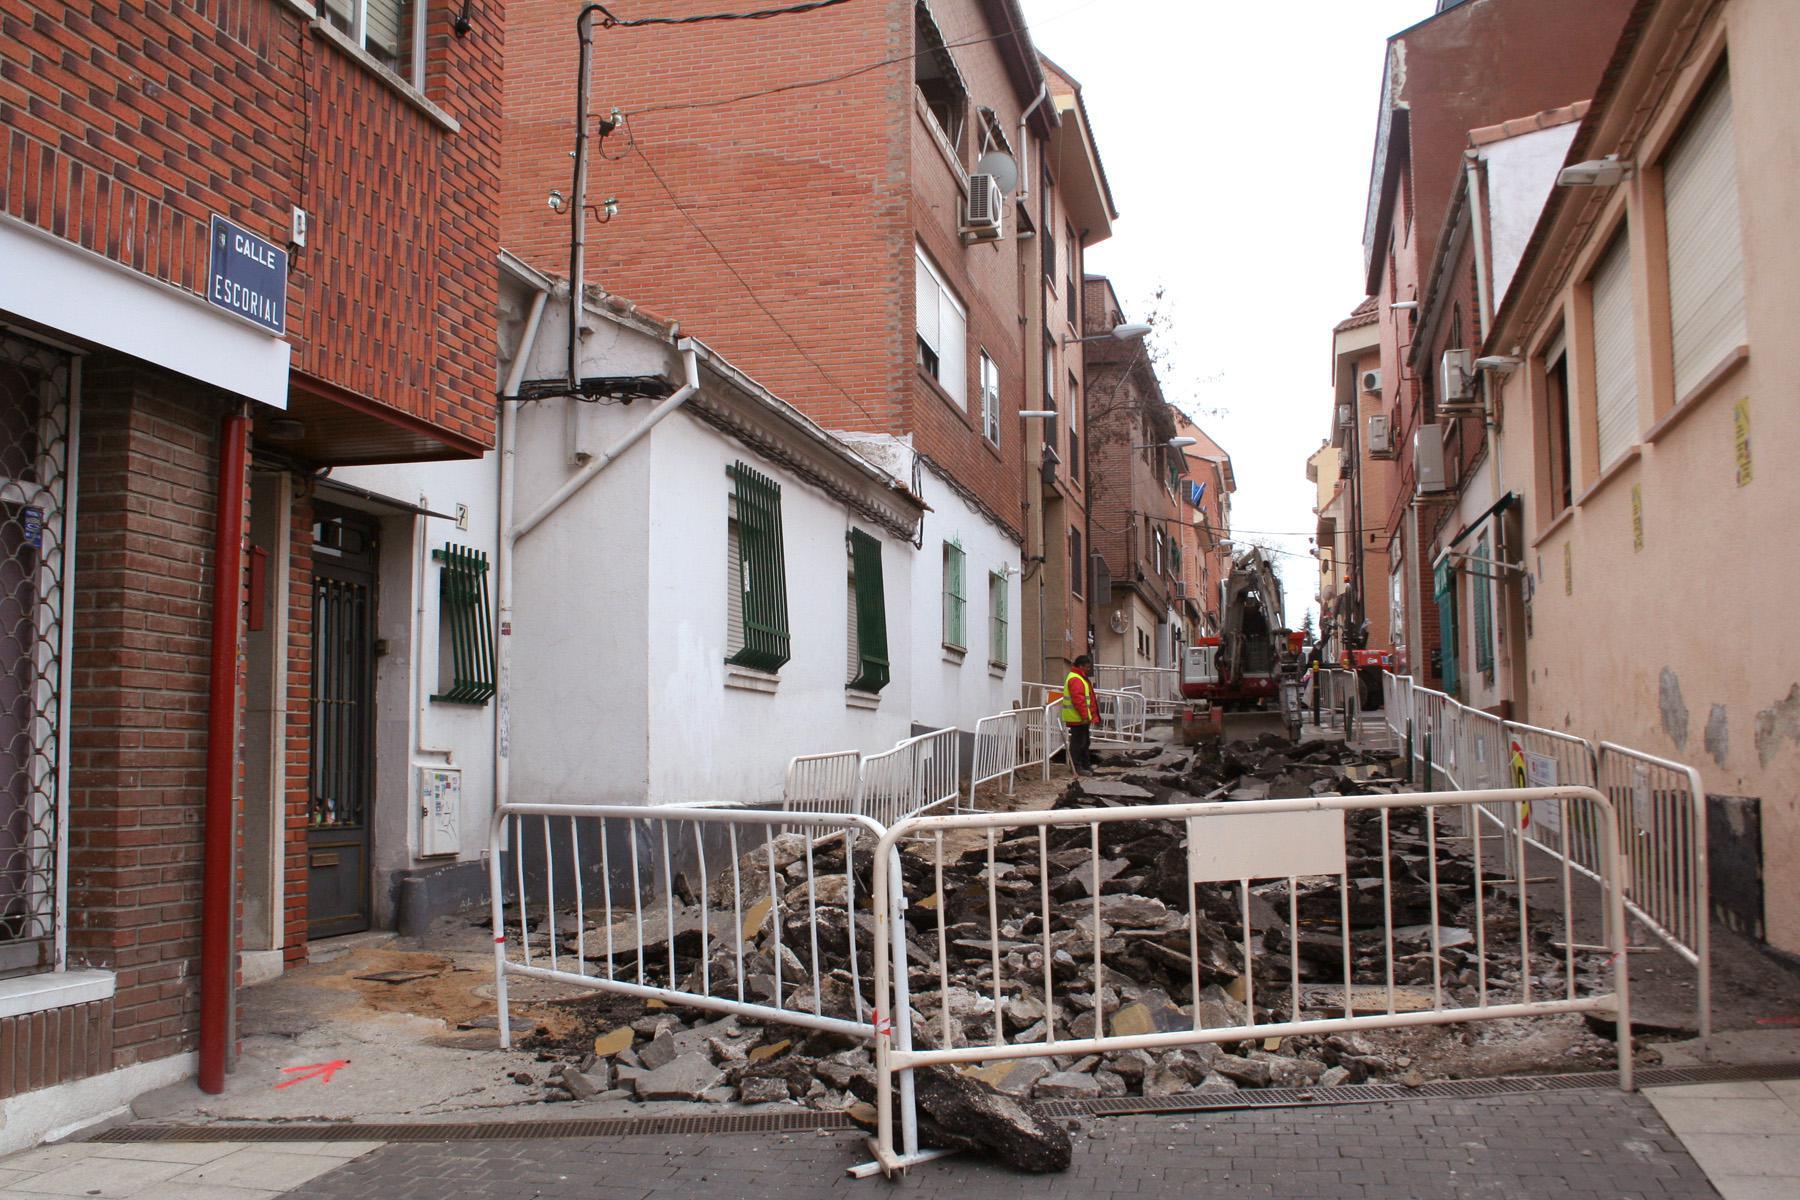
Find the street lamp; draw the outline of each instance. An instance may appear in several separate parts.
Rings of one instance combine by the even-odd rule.
[[[1141,339],[1153,330],[1153,326],[1146,323],[1125,323],[1113,327],[1110,331],[1081,337],[1066,337],[1061,340],[1063,345],[1079,344],[1109,340],[1130,341]]]
[[[1142,445],[1133,445],[1130,449],[1137,450],[1159,448],[1180,449],[1197,444],[1197,438],[1185,436],[1177,436],[1169,439],[1165,442],[1153,443]]]

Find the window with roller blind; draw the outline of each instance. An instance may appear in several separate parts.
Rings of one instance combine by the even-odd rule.
[[[1599,469],[1604,471],[1633,445],[1638,435],[1635,342],[1628,239],[1622,227],[1590,276],[1594,356],[1594,406]]]
[[[1728,73],[1722,68],[1691,110],[1681,132],[1662,162],[1667,233],[1674,392],[1679,401],[1746,340],[1743,258],[1732,130],[1732,107]]]
[[[938,382],[959,407],[967,407],[966,311],[922,249],[916,249],[916,350],[918,367]]]

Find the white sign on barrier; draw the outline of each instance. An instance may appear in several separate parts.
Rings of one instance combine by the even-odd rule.
[[[1345,810],[1331,810],[1230,814],[1188,818],[1188,837],[1190,882],[1197,883],[1318,875],[1342,875],[1346,872]]]

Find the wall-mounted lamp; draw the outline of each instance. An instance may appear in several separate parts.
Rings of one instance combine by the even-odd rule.
[[[1021,410],[1018,415],[1022,419],[1030,419],[1034,418],[1045,419],[1051,419],[1056,417],[1060,414],[1055,409],[1040,409],[1038,410]]]
[[[1171,437],[1165,442],[1131,446],[1132,450],[1137,450],[1159,448],[1180,449],[1197,444],[1197,438],[1183,436]]]
[[[1476,358],[1473,364],[1476,369],[1483,370],[1490,370],[1503,374],[1509,374],[1523,364],[1523,360],[1517,356],[1503,355],[1490,355]]]
[[[1613,187],[1632,177],[1635,171],[1635,163],[1620,159],[1614,154],[1604,158],[1585,161],[1565,167],[1558,173],[1557,185],[1568,187]]]
[[[1390,303],[1389,308],[1394,311],[1412,311],[1418,309],[1420,303],[1415,300],[1404,300]]]
[[[1144,338],[1154,327],[1146,323],[1127,323],[1116,326],[1108,332],[1080,337],[1065,337],[1062,341],[1063,345],[1077,344],[1109,340],[1129,341]]]

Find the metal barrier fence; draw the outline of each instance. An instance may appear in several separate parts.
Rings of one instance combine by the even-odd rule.
[[[886,908],[856,891],[858,834],[878,838],[883,828],[866,818],[844,814],[782,812],[738,807],[657,807],[508,804],[498,809],[489,829],[489,874],[500,1045],[510,1046],[508,978],[527,977],[873,1039],[876,1022],[859,964],[858,919]],[[851,978],[847,985],[828,972],[819,949],[835,940],[846,946]],[[678,942],[698,944],[697,952],[679,953]],[[785,978],[797,961],[801,978]]]
[[[1614,804],[1627,867],[1626,896],[1628,909],[1642,924],[1696,968],[1700,1033],[1703,1043],[1711,1034],[1710,991],[1710,906],[1705,791],[1695,768],[1602,741],[1598,761],[1600,788]]]
[[[961,793],[958,747],[959,731],[954,726],[907,738],[887,752],[862,758],[857,813],[888,826],[946,803],[955,804]]]
[[[1148,715],[1153,718],[1170,716],[1180,704],[1179,673],[1173,668],[1095,664],[1093,677],[1097,690],[1136,691],[1145,695]]]
[[[1619,825],[1617,837],[1626,868],[1622,881],[1625,911],[1696,969],[1696,1027],[1703,1043],[1711,1036],[1710,907],[1704,790],[1696,769],[1612,743],[1593,744],[1574,735],[1499,719],[1471,709],[1438,692],[1416,686],[1407,676],[1383,675],[1389,722],[1400,736],[1412,732],[1412,761],[1424,769],[1423,785],[1431,788],[1437,775],[1451,788],[1585,785],[1610,796]],[[1562,830],[1557,812],[1516,805],[1503,810],[1484,805],[1479,811],[1488,823],[1519,834],[1508,840],[1508,870],[1519,873],[1526,845],[1563,860],[1568,867],[1593,879],[1599,876],[1600,831],[1584,825]]]
[[[790,760],[784,783],[782,806],[787,811],[853,813],[857,809],[862,757],[856,750],[800,756]]]
[[[1019,762],[1021,766],[1041,765],[1043,779],[1048,779],[1052,760],[1059,751],[1066,754],[1067,736],[1060,714],[1060,703],[1046,703],[1041,706],[1028,706],[1021,709]]]
[[[1272,1038],[1606,1010],[1616,1014],[1621,1087],[1632,1087],[1629,987],[1624,961],[1621,862],[1611,801],[1594,789],[1566,787],[1515,792],[1440,793],[938,816],[910,819],[885,832],[874,857],[877,941],[895,952],[874,962],[876,996],[902,986],[934,1031],[935,1047],[914,1050],[901,1034],[877,1036],[877,1168],[891,1174],[921,1160],[906,1098],[910,1071],[926,1065],[1189,1047]],[[1560,827],[1587,826],[1600,832],[1598,886],[1567,868],[1534,898],[1530,878],[1516,877],[1503,892],[1490,886],[1478,821],[1472,849],[1460,852],[1438,833],[1443,814],[1479,805],[1522,802],[1558,809]],[[1131,1014],[1110,1008],[1106,955],[1141,956],[1154,940],[1157,962],[1174,963],[1169,992],[1190,995],[1189,1007]],[[1116,858],[1167,857],[1170,850],[1186,861],[1186,876],[1169,879],[1156,898],[1106,894],[1103,869]],[[985,854],[986,897],[945,893],[945,863]],[[1471,902],[1450,926],[1440,898],[1454,880]],[[1561,938],[1533,941],[1532,905]],[[985,980],[983,997],[951,984],[972,972]],[[902,880],[896,867],[902,845],[916,868]],[[921,946],[936,947],[931,964],[915,966]],[[1241,1002],[1216,985],[1241,980]]]
[[[1095,696],[1098,720],[1093,725],[1092,740],[1095,745],[1139,745],[1148,740],[1148,701],[1142,693],[1131,691],[1111,691],[1096,689]]]
[[[1014,790],[1015,776],[1020,764],[1020,753],[1023,740],[1023,710],[1013,710],[981,718],[977,721],[967,799],[967,808],[972,811],[976,809],[977,788],[983,783],[1004,778],[1008,795]]]
[[[1308,707],[1309,715],[1316,714],[1316,721],[1322,728],[1343,730],[1348,737],[1356,730],[1361,711],[1360,679],[1355,671],[1339,668],[1321,668],[1315,672],[1313,680],[1314,703]]]

